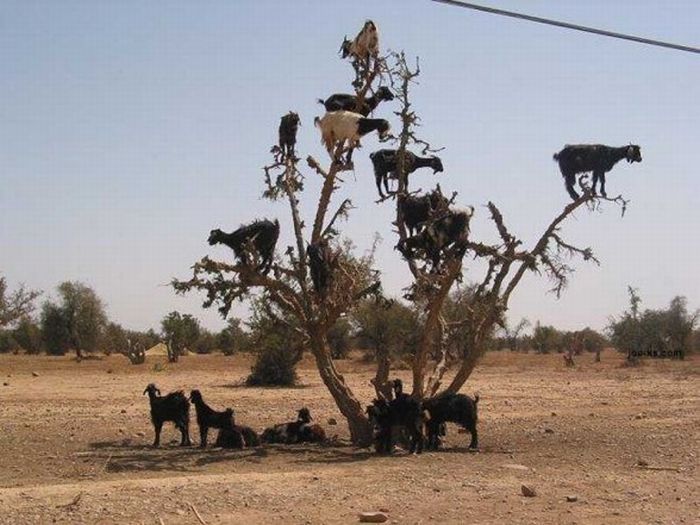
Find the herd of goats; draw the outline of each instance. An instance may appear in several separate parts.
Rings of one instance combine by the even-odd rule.
[[[314,423],[308,408],[301,408],[295,421],[278,424],[265,429],[260,435],[250,427],[236,424],[234,409],[230,408],[218,412],[205,402],[199,390],[192,390],[188,398],[181,390],[162,396],[157,386],[151,382],[143,392],[149,396],[151,417],[155,432],[153,447],[159,447],[161,431],[165,422],[172,422],[181,434],[180,446],[192,446],[189,434],[190,414],[190,405],[194,404],[200,436],[200,448],[206,448],[209,429],[218,429],[215,447],[239,449],[259,446],[264,443],[270,444],[329,443],[325,431],[319,424]],[[478,446],[477,428],[477,405],[480,397],[472,398],[463,394],[445,394],[420,402],[404,392],[401,379],[394,379],[393,384],[393,397],[390,401],[384,398],[376,399],[365,410],[374,430],[374,444],[376,452],[392,454],[397,429],[403,429],[407,435],[411,453],[421,453],[425,445],[429,450],[437,450],[446,431],[446,422],[456,423],[471,433],[470,449],[476,450]]]
[[[440,262],[466,244],[472,210],[454,210],[439,188],[421,195],[408,192],[408,176],[421,168],[430,167],[434,173],[443,171],[443,162],[437,156],[421,157],[407,150],[402,153],[395,149],[381,149],[370,154],[380,200],[394,197],[408,234],[396,247],[407,260],[419,259],[432,265],[431,272],[440,272]],[[477,448],[477,400],[461,394],[444,395],[421,402],[402,392],[399,380],[394,383],[394,399],[377,399],[366,411],[375,427],[375,445],[378,452],[392,452],[392,426],[403,426],[411,437],[411,451],[421,452],[426,429],[428,447],[437,448],[447,421],[458,423],[471,432],[471,448]],[[380,86],[368,98],[340,92],[318,102],[325,106],[326,114],[314,122],[321,132],[321,139],[333,162],[351,166],[353,149],[359,147],[361,138],[376,130],[381,140],[389,134],[390,126],[388,120],[370,117],[382,102],[393,101],[394,95],[388,87]],[[261,442],[280,443],[321,442],[326,439],[322,427],[313,423],[308,409],[300,409],[297,420],[266,429],[260,438],[250,428],[236,425],[232,408],[219,413],[205,404],[199,391],[193,390],[190,398],[196,409],[202,446],[206,446],[208,428],[220,429],[216,445],[234,447],[255,446]],[[575,187],[577,174],[592,173],[592,189],[594,195],[599,182],[601,195],[606,198],[605,175],[623,158],[630,163],[642,161],[640,147],[632,144],[620,147],[597,145],[567,145],[555,155],[568,193],[574,201],[580,198]],[[223,244],[232,249],[239,264],[259,273],[267,274],[272,266],[280,228],[278,220],[261,219],[242,226],[230,234],[218,229],[210,231],[209,245]],[[154,445],[158,446],[160,430],[164,421],[174,421],[182,433],[182,445],[189,444],[189,402],[181,391],[161,398],[154,384],[145,389],[150,396],[152,418],[156,434]],[[322,302],[332,281],[339,253],[331,248],[326,238],[307,246],[306,261],[317,296]],[[375,22],[368,21],[353,40],[344,39],[340,55],[368,68],[371,60],[379,58],[379,33]],[[296,113],[290,112],[282,117],[279,128],[279,144],[275,148],[284,158],[296,161],[295,148],[300,119]],[[400,191],[390,191],[389,179],[399,182]],[[346,152],[346,158],[342,160],[335,156]]]

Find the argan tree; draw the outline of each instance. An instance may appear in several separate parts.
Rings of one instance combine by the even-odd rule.
[[[382,301],[378,272],[373,269],[373,249],[363,256],[355,256],[348,243],[340,238],[338,220],[347,219],[353,203],[346,199],[332,209],[331,202],[346,182],[341,175],[354,167],[345,161],[348,145],[337,141],[330,153],[327,167],[310,155],[305,160],[311,172],[303,173],[296,152],[287,143],[272,146],[273,162],[264,168],[265,198],[287,203],[295,244],[279,250],[269,273],[259,271],[261,258],[250,241],[245,248],[245,260],[235,263],[216,261],[206,257],[194,264],[192,279],[172,281],[179,294],[198,289],[206,293],[204,308],[216,305],[223,316],[227,316],[234,301],[247,300],[257,294],[282,323],[288,322],[314,356],[321,378],[348,423],[352,441],[360,446],[371,442],[371,427],[364,413],[363,405],[336,368],[329,343],[329,332],[339,318],[370,296]],[[567,257],[576,255],[595,261],[591,251],[568,244],[560,235],[560,226],[576,209],[597,207],[603,199],[625,203],[620,199],[604,199],[586,190],[581,198],[567,205],[552,221],[531,249],[524,249],[522,241],[512,234],[497,206],[489,201],[487,210],[500,238],[499,243],[485,243],[471,238],[467,229],[445,245],[433,245],[431,250],[419,250],[406,261],[414,281],[404,294],[420,313],[421,328],[412,362],[413,396],[419,399],[442,391],[457,392],[465,383],[485,350],[484,344],[493,334],[496,324],[503,319],[511,295],[527,271],[544,272],[553,280],[555,293],[561,293],[572,270],[567,263]],[[392,176],[399,182],[396,191],[378,205],[395,205],[398,242],[407,243],[409,235],[397,196],[410,194],[405,152],[417,147],[423,154],[437,151],[417,135],[418,118],[411,105],[410,92],[420,73],[419,67],[409,68],[404,53],[391,53],[386,56],[349,56],[355,73],[353,85],[358,102],[382,84],[391,86],[400,108],[395,114],[399,118],[398,135],[392,138],[396,149],[398,168]],[[456,319],[447,315],[446,302],[456,283],[462,279],[463,262],[467,254],[484,262],[486,269],[482,278],[470,286],[461,306],[462,318]],[[332,256],[326,269],[330,277],[327,285],[319,290],[311,277],[307,247],[331,246]],[[312,224],[308,225],[302,220],[298,202],[307,176],[320,176],[322,183]],[[377,373],[373,381],[377,396],[387,395],[391,359],[387,352],[377,356]],[[439,234],[439,223],[450,213],[456,197],[453,193],[449,207],[433,215],[423,226],[423,241],[432,243]],[[447,370],[456,367],[456,372],[444,389],[442,383]]]
[[[15,323],[21,319],[31,314],[35,307],[35,301],[41,292],[27,289],[24,285],[20,285],[14,292],[10,293],[8,289],[7,282],[5,277],[0,277],[0,329],[5,328]]]

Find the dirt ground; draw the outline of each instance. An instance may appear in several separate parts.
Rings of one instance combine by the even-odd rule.
[[[190,356],[157,372],[163,357],[150,357],[145,365],[131,366],[121,355],[77,363],[69,358],[0,356],[0,481],[0,524],[78,523],[198,524],[197,511],[206,524],[259,523],[357,523],[359,512],[383,510],[391,523],[534,523],[543,524],[700,523],[700,488],[698,465],[700,426],[700,360],[650,362],[636,369],[622,368],[619,355],[604,352],[601,364],[588,355],[579,357],[576,369],[564,368],[561,356],[539,356],[498,352],[488,355],[467,384],[466,393],[480,392],[480,453],[467,452],[469,437],[450,425],[444,450],[415,456],[399,451],[392,457],[382,457],[347,444],[348,430],[309,360],[300,365],[301,387],[290,389],[245,388],[239,385],[251,366],[248,356]],[[199,388],[214,407],[233,406],[239,421],[260,430],[268,425],[293,419],[298,408],[308,406],[317,421],[341,441],[337,446],[277,446],[237,451],[177,447],[177,432],[171,425],[164,428],[164,446],[158,451],[150,447],[153,434],[144,387],[153,380],[164,391]],[[370,366],[357,361],[339,362],[347,382],[368,402],[372,396]],[[521,495],[522,483],[536,489],[535,498]],[[198,443],[196,423],[193,419],[192,438]]]

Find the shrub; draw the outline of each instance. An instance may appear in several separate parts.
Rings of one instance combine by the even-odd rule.
[[[328,333],[328,341],[331,351],[331,356],[335,359],[343,359],[347,357],[350,349],[350,338],[351,326],[348,320],[344,318],[339,318]]]
[[[39,354],[43,349],[41,330],[37,324],[30,317],[23,317],[19,322],[17,326],[12,332],[12,337],[19,347],[29,354]]]
[[[298,379],[295,367],[299,359],[298,352],[291,351],[287,348],[280,345],[266,347],[259,352],[255,363],[251,369],[251,373],[246,380],[246,384],[250,386],[291,386],[295,385]]]

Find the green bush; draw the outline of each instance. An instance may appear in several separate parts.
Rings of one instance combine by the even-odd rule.
[[[246,380],[246,384],[250,386],[292,386],[296,384],[298,379],[295,367],[299,359],[299,352],[297,352],[279,345],[266,347],[259,352],[255,363],[251,369],[251,373]]]

